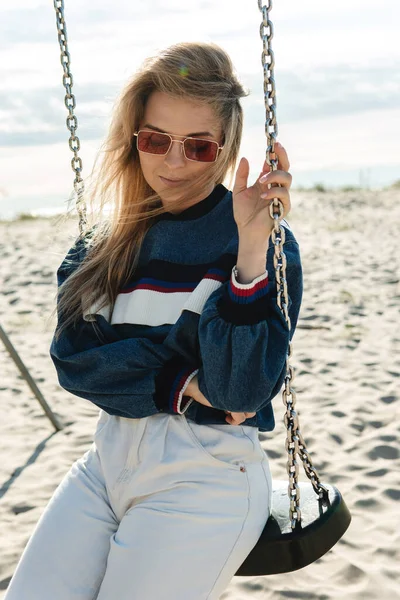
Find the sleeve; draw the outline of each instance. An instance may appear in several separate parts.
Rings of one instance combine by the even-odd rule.
[[[285,377],[288,348],[296,327],[301,304],[303,289],[302,269],[298,244],[295,240],[285,243],[286,267],[286,276],[288,291],[288,310],[291,323],[290,333],[285,319],[277,303],[277,295],[275,279],[269,278],[268,270],[248,284],[240,284],[236,279],[234,266],[229,280],[211,294],[206,303],[200,317],[198,330],[202,364],[198,372],[199,389],[215,408],[235,412],[257,412],[267,405],[279,391]],[[267,253],[267,268],[269,263]],[[271,264],[270,271],[274,271]]]
[[[186,388],[193,377],[198,373],[198,369],[191,367],[180,357],[175,357],[167,362],[156,378],[155,401],[158,407],[168,408],[171,414],[183,414],[195,400],[184,394]]]
[[[114,327],[100,314],[96,314],[94,322],[80,318],[77,324],[66,327],[57,340],[54,334],[50,348],[50,355],[56,369],[60,385],[67,391],[79,397],[89,400],[110,414],[131,418],[139,418],[149,416],[158,412],[166,412],[172,414],[183,414],[194,400],[183,394],[190,380],[196,373],[194,366],[186,363],[182,358],[178,359],[163,344],[156,344],[147,338],[131,338],[121,339]],[[79,265],[85,253],[83,240],[79,240],[70,250],[57,271],[57,282],[59,288]],[[58,325],[62,322],[63,316],[58,308]]]

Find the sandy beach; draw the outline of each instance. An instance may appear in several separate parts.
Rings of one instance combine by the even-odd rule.
[[[292,191],[293,208],[288,220],[300,245],[304,274],[304,295],[298,326],[293,341],[294,386],[303,437],[322,481],[338,486],[353,516],[352,522],[344,537],[329,553],[310,566],[290,574],[251,578],[235,577],[221,599],[230,600],[301,598],[307,600],[394,600],[400,597],[398,501],[400,497],[399,420],[400,344],[400,189],[377,191],[320,192]],[[71,219],[60,228],[53,219],[34,219],[0,223],[0,322],[34,378],[44,396],[64,427],[57,434],[0,341],[0,522],[0,599],[4,594],[18,560],[49,498],[69,468],[91,446],[98,407],[61,389],[48,351],[56,321],[49,318],[55,302],[56,270],[78,232],[77,220]],[[286,478],[285,430],[282,420],[284,409],[280,394],[273,400],[277,425],[273,433],[259,433],[262,444],[269,456],[274,479]],[[301,467],[300,480],[307,480]]]

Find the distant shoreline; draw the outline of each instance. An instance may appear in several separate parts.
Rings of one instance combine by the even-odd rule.
[[[400,179],[389,185],[375,188],[371,187],[364,187],[352,185],[345,185],[338,187],[331,187],[322,183],[317,183],[310,187],[298,186],[290,188],[294,201],[296,200],[296,195],[306,193],[317,193],[338,195],[349,192],[366,193],[381,193],[387,191],[400,191]],[[46,207],[29,210],[27,209],[18,211],[8,216],[1,213],[1,204],[0,207],[0,223],[5,223],[17,221],[42,220],[46,220],[55,219],[63,217],[72,219],[76,218],[76,212],[73,202],[71,202],[71,207],[67,210],[61,212],[60,207]]]

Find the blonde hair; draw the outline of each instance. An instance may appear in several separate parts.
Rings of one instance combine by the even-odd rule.
[[[91,178],[95,172],[95,183],[86,193],[91,219],[77,242],[82,240],[87,248],[86,256],[58,290],[58,309],[63,313],[63,322],[57,327],[56,336],[72,323],[76,324],[84,311],[102,296],[106,299],[98,308],[109,304],[112,309],[119,291],[127,282],[136,268],[142,243],[147,232],[165,210],[159,197],[146,182],[141,169],[134,134],[143,118],[148,97],[155,91],[161,91],[172,96],[205,103],[211,107],[221,127],[223,148],[217,160],[196,182],[196,189],[208,182],[222,183],[229,174],[231,183],[239,152],[243,125],[243,111],[239,100],[248,94],[235,75],[230,58],[222,48],[213,43],[185,42],[171,46],[155,56],[145,60],[142,66],[125,85],[116,101],[107,137],[103,143],[104,155],[96,174],[97,155]],[[190,199],[192,190],[185,190],[185,196],[174,201],[174,208],[182,208]]]

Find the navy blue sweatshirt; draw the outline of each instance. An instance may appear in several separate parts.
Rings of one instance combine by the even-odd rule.
[[[243,424],[258,427],[260,431],[271,431],[276,426],[271,402],[281,389],[285,376],[288,344],[296,328],[303,291],[302,269],[298,244],[287,222],[282,220],[286,235],[284,250],[287,260],[286,275],[289,299],[290,332],[277,302],[272,240],[267,251],[265,272],[248,284],[240,284],[235,277],[239,238],[233,214],[232,193],[219,183],[208,197],[178,214],[163,213],[146,234],[140,253],[138,266],[131,279],[119,292],[113,310],[108,306],[99,310],[94,306],[73,326],[69,326],[57,341],[53,337],[50,354],[56,368],[60,385],[69,392],[92,402],[109,414],[130,418],[142,418],[159,412],[182,414],[200,424],[227,424],[225,412],[256,412],[255,416],[246,420]],[[59,287],[79,265],[86,253],[85,239],[78,238],[56,272]],[[199,389],[213,407],[202,406],[184,393],[188,383],[196,374],[198,378]],[[100,336],[92,327],[95,320]],[[58,323],[63,319],[58,310]]]

